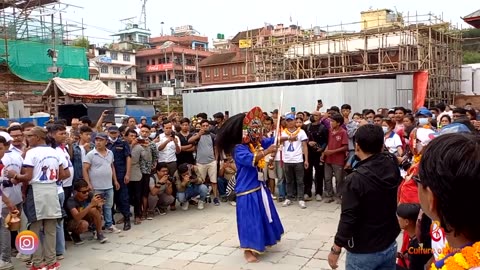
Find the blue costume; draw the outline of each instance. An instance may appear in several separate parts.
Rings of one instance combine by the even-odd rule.
[[[274,245],[280,240],[284,230],[277,212],[270,192],[263,181],[259,181],[258,169],[254,163],[254,155],[250,150],[248,144],[240,144],[234,147],[233,155],[236,164],[237,170],[235,191],[237,197],[236,202],[237,224],[240,247],[247,250],[258,253],[263,253],[266,247]],[[265,150],[274,142],[274,138],[262,139],[262,146]]]

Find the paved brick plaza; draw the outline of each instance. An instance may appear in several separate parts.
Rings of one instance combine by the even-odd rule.
[[[191,206],[187,212],[181,211],[170,212],[165,216],[156,216],[153,221],[144,221],[141,225],[132,226],[132,230],[118,234],[106,234],[110,241],[103,245],[94,240],[85,240],[85,244],[80,246],[74,246],[69,242],[65,259],[61,261],[62,269],[75,270],[100,269],[105,270],[119,270],[128,269],[132,270],[163,269],[190,269],[194,270],[213,269],[235,270],[240,269],[268,269],[289,270],[330,269],[326,259],[333,241],[332,239],[336,229],[340,211],[340,205],[313,201],[307,203],[307,209],[301,209],[295,204],[286,208],[277,205],[285,230],[285,235],[277,246],[270,248],[268,253],[260,257],[261,262],[253,264],[246,264],[243,258],[243,251],[239,249],[239,244],[236,233],[235,208],[225,202],[217,208],[212,204],[208,204],[204,210],[200,211]],[[344,254],[342,254],[339,269],[344,269]],[[16,268],[21,269],[23,263],[15,262]]]

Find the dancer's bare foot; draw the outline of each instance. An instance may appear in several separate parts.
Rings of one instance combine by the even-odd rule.
[[[258,259],[252,251],[247,250],[245,251],[244,252],[244,256],[247,262],[250,263],[255,263],[260,261]]]

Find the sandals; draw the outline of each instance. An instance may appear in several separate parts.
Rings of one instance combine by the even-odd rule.
[[[134,225],[140,225],[142,223],[141,218],[137,217],[136,217],[134,221]]]

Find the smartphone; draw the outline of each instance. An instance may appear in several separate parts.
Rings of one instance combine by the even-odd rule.
[[[479,121],[480,121],[480,113],[476,115],[476,120]]]
[[[229,116],[229,111],[225,111],[224,115],[227,116]]]
[[[323,104],[322,99],[320,99],[318,100],[317,101],[318,104]]]
[[[295,107],[291,107],[291,112],[296,112],[296,108]]]

